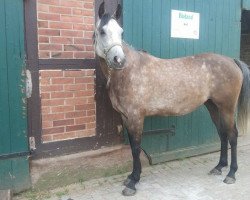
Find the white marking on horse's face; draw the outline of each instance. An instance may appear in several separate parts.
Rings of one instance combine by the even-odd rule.
[[[103,58],[111,65],[116,64],[120,65],[124,61],[125,57],[122,47],[122,36],[123,30],[119,25],[116,20],[111,18],[108,23],[104,25],[101,29],[101,31],[99,27],[100,25],[100,20],[98,20],[95,33],[95,41],[96,39],[95,46],[95,50],[98,56],[102,57]],[[118,63],[113,63],[116,62]]]

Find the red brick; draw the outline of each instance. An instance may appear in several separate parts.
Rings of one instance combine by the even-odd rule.
[[[72,10],[69,6],[68,8],[64,7],[60,7],[50,6],[49,9],[50,14],[51,13],[66,14],[71,14],[72,12]]]
[[[39,50],[45,50],[58,51],[62,51],[62,47],[64,47],[60,44],[40,44],[39,46]]]
[[[96,115],[96,110],[87,110],[87,116],[91,116]]]
[[[70,119],[74,118],[76,121],[76,118],[83,117],[87,116],[86,115],[86,112],[84,111],[77,111],[79,112],[74,111],[76,112],[71,112],[65,113],[65,117],[66,119]]]
[[[91,76],[95,75],[95,70],[91,69],[87,69],[89,70],[86,70],[86,76]]]
[[[50,22],[49,24],[49,28],[56,29],[72,29],[73,27],[74,26],[70,23],[58,22]]]
[[[83,37],[83,31],[68,30],[61,30],[61,36],[65,36],[76,37]]]
[[[74,44],[78,44],[91,45],[93,46],[93,40],[91,39],[78,38],[74,38]]]
[[[80,138],[87,137],[91,137],[95,136],[96,132],[95,130],[80,130],[82,131],[77,131],[76,134],[77,137]]]
[[[73,84],[74,82],[74,78],[52,78],[52,82],[51,80],[52,84]]]
[[[60,21],[60,15],[58,14],[42,13],[38,13],[38,20],[43,20],[56,21]]]
[[[63,76],[63,71],[61,70],[40,70],[39,72],[42,79],[48,77],[59,77]]]
[[[91,31],[84,31],[84,38],[87,39],[92,39],[93,35],[93,32]]]
[[[59,0],[38,0],[38,3],[41,4],[54,5],[59,5]]]
[[[53,121],[53,125],[54,127],[59,126],[73,125],[74,123],[74,119],[65,119],[67,120],[63,120]]]
[[[50,58],[50,52],[48,51],[39,51],[39,58],[42,59],[46,58]]]
[[[38,27],[41,28],[48,28],[49,26],[49,25],[48,21],[38,21]]]
[[[55,106],[64,105],[64,99],[49,99],[51,100],[42,99],[41,102],[42,106]]]
[[[85,50],[88,51],[89,51],[93,52],[94,50],[94,46],[85,46]]]
[[[53,141],[58,141],[63,140],[76,138],[76,133],[74,132],[67,132],[69,133],[55,134],[53,136]]]
[[[39,43],[49,43],[49,37],[43,36],[39,36],[39,40],[38,38]]]
[[[43,129],[42,131],[44,135],[52,134],[59,133],[63,133],[64,131],[64,127],[55,127],[57,128],[53,128]]]
[[[50,99],[50,93],[41,93],[41,98],[44,99]]]
[[[74,70],[70,70],[68,71],[64,71],[64,77],[80,77],[85,76],[85,70],[76,70],[72,71]]]
[[[83,2],[81,1],[77,1],[65,0],[61,0],[61,5],[60,3],[61,6],[70,7],[76,7],[80,8],[83,7]]]
[[[95,129],[96,127],[96,123],[94,122],[90,123],[87,123],[86,125],[86,129]]]
[[[93,10],[89,10],[83,9],[74,8],[73,11],[73,15],[88,16],[94,16],[94,14]]]
[[[95,116],[86,116],[88,117],[76,118],[75,120],[75,124],[79,125],[77,124],[83,124],[88,123],[95,122],[96,118],[95,120]]]
[[[50,84],[50,78],[46,78],[44,77],[40,79],[40,85],[46,85]]]
[[[73,24],[73,29],[76,30],[93,31],[91,32],[94,33],[94,25],[90,24]]]
[[[62,113],[74,111],[74,106],[57,106],[55,107],[51,107],[52,114],[53,113]]]
[[[70,126],[66,126],[66,130],[67,132],[80,130],[84,130],[86,127],[86,125],[84,124],[80,125],[76,125]]]
[[[51,109],[50,108],[50,107],[45,106],[47,107],[43,106],[41,109],[42,114],[50,114]]]
[[[65,99],[65,105],[81,105],[87,103],[87,102],[86,98],[75,98],[73,99]]]
[[[69,45],[64,45],[64,51],[84,51],[84,46],[82,45],[74,45],[76,44],[72,45],[73,44]]]
[[[72,91],[85,90],[86,89],[86,85],[84,84],[75,84],[73,85],[64,85],[64,90],[67,91]]]
[[[51,36],[60,36],[60,30],[54,29],[41,29],[41,27],[38,31],[38,35]]]
[[[44,121],[59,120],[65,119],[64,118],[64,114],[62,113],[58,113],[54,114],[46,114],[42,115],[42,120]]]
[[[88,58],[90,59],[95,57],[94,52],[74,52],[74,58],[78,59],[81,58],[83,59]]]
[[[94,24],[94,18],[92,17],[84,17],[84,23],[87,24]]]
[[[44,143],[53,141],[53,139],[52,135],[42,135],[42,142]]]
[[[69,37],[51,37],[50,39],[51,43],[58,44],[73,44],[73,38]]]
[[[46,86],[40,86],[41,92],[45,92],[58,91],[62,91],[63,89],[63,85],[50,85]]]
[[[45,5],[38,3],[37,9],[38,11],[39,13],[39,11],[44,12],[49,12],[49,5]]]
[[[84,8],[89,9],[93,9],[93,3],[84,3]]]
[[[86,97],[93,96],[94,95],[94,91],[75,91],[74,93],[74,97],[78,98],[79,97]]]
[[[59,58],[66,59],[69,58],[67,59],[73,58],[73,52],[62,52],[52,51],[51,54],[51,58]]]
[[[52,99],[61,98],[72,98],[74,96],[73,92],[60,92],[54,91],[56,92],[51,92],[51,97]]]
[[[94,77],[89,77],[91,76],[87,77],[77,78],[75,80],[76,85],[78,83],[93,83],[94,81]]]
[[[87,103],[91,103],[95,102],[95,95],[92,96],[87,98]]]
[[[87,84],[87,90],[94,90],[95,89],[95,85],[93,84]]]
[[[81,17],[77,16],[72,16],[66,15],[62,15],[61,17],[61,21],[66,22],[79,23],[83,23],[83,17],[79,16]]]
[[[75,110],[91,110],[95,109],[95,104],[91,103],[93,104],[76,105],[75,108]]]
[[[51,121],[42,121],[42,128],[49,128],[53,127],[53,122]]]

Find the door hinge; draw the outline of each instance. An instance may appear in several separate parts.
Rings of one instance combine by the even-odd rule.
[[[36,148],[35,138],[33,137],[29,137],[29,143],[30,151],[34,151]]]
[[[32,78],[30,70],[26,70],[26,97],[29,98],[31,97],[32,93]]]

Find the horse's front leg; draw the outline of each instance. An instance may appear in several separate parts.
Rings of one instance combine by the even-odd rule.
[[[140,153],[141,151],[141,141],[142,129],[143,125],[136,124],[138,125],[132,124],[134,125],[128,126],[128,135],[132,153],[133,159],[133,170],[132,172],[127,178],[124,182],[125,188],[122,192],[124,196],[131,196],[135,194],[136,193],[136,189],[135,187],[136,183],[138,183],[140,179],[141,169]]]

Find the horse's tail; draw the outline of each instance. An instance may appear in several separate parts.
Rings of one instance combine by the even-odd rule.
[[[248,131],[250,130],[248,127],[250,124],[250,71],[249,66],[245,63],[239,60],[235,59],[235,63],[238,65],[241,70],[243,74],[243,81],[241,90],[238,102],[238,117],[237,119],[238,123],[238,127],[241,133],[244,134]]]

